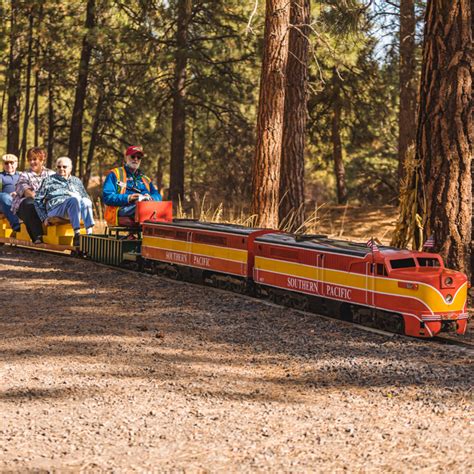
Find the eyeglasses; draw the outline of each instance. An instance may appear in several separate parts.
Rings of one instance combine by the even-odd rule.
[[[143,155],[136,154],[134,155],[130,155],[131,160],[132,159],[136,159],[141,160],[143,157]]]
[[[67,169],[68,167],[68,165],[57,165],[57,168],[60,169]]]
[[[5,165],[12,165],[16,164],[16,162],[8,161],[4,162]]]

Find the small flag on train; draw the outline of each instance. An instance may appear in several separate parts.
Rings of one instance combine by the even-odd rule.
[[[373,237],[367,241],[367,247],[371,248],[372,252],[378,252],[379,250],[379,249]]]
[[[434,248],[435,244],[435,242],[434,235],[432,235],[424,242],[423,247],[424,248]]]

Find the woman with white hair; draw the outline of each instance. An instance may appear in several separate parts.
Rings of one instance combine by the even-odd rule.
[[[44,180],[35,198],[35,206],[39,217],[45,225],[49,225],[49,219],[53,217],[59,217],[69,219],[74,230],[74,247],[79,245],[80,222],[82,220],[88,234],[92,233],[92,228],[94,225],[92,203],[80,179],[71,175],[72,169],[72,161],[67,157],[59,157],[56,163],[57,172]]]

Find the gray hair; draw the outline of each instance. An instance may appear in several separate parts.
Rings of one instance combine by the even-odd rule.
[[[56,166],[58,165],[60,161],[66,161],[71,168],[72,168],[72,161],[69,157],[63,156],[64,157],[59,157],[56,161]]]
[[[12,154],[4,154],[2,157],[2,161],[5,162],[7,161],[18,162],[18,159],[16,155]]]

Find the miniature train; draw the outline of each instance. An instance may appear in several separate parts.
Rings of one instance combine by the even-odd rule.
[[[405,335],[424,338],[434,337],[441,332],[465,333],[468,319],[467,304],[468,280],[463,273],[445,268],[442,259],[438,254],[405,250],[386,246],[371,249],[365,244],[332,239],[322,235],[295,235],[268,229],[255,229],[237,225],[200,222],[196,220],[172,218],[171,202],[155,203],[153,211],[148,202],[146,217],[137,209],[136,221],[130,220],[120,222],[118,227],[110,228],[103,234],[81,235],[80,253],[87,258],[104,263],[121,266],[133,265],[144,271],[161,273],[169,277],[203,283],[224,289],[268,298],[278,303]],[[0,221],[0,242],[9,242],[5,221]],[[18,235],[13,244],[22,245]],[[55,241],[53,245],[58,247],[60,243]]]

